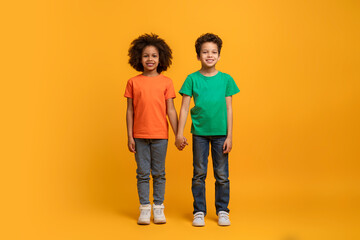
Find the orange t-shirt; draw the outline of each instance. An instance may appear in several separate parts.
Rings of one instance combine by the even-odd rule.
[[[166,100],[172,98],[176,97],[172,81],[171,79],[161,74],[155,77],[149,77],[140,74],[128,80],[124,96],[133,99],[134,118],[133,131],[134,138],[157,139],[168,139],[168,124],[166,116]]]

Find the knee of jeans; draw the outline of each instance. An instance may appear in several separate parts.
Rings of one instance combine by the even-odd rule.
[[[206,172],[195,172],[193,177],[193,181],[197,182],[201,182],[205,180],[206,178],[206,174],[207,176]]]
[[[220,184],[224,184],[229,182],[229,180],[227,174],[223,173],[217,173],[216,175],[215,173],[215,178],[217,183]]]
[[[145,175],[139,174],[135,177],[140,181],[150,181],[150,176],[149,175]]]
[[[205,179],[199,179],[193,178],[192,181],[192,185],[195,186],[197,185],[200,186],[204,184],[205,184]]]
[[[154,173],[153,171],[152,175],[153,179],[165,179],[165,172],[156,172]]]
[[[150,171],[139,170],[138,168],[137,173],[137,179],[148,180],[150,179]]]

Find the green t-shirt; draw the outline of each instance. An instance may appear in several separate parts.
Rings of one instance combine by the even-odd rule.
[[[192,119],[191,134],[206,136],[227,135],[227,114],[226,101],[225,97],[232,96],[240,91],[233,79],[230,75],[219,71],[215,76],[208,77],[203,75],[198,71],[187,76],[187,77],[179,92],[182,96],[184,94],[194,98],[195,106],[190,110]]]

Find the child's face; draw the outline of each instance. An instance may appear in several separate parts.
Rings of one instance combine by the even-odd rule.
[[[208,68],[215,67],[216,64],[220,58],[217,44],[212,42],[206,42],[202,44],[200,54],[198,57],[198,60],[201,61],[202,66]]]
[[[156,47],[152,46],[148,46],[144,48],[142,54],[142,64],[144,68],[144,72],[150,72],[157,71],[158,63],[159,65],[159,53]]]

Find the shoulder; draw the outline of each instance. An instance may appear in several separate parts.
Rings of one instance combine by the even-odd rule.
[[[187,77],[194,78],[198,77],[199,71],[196,71],[190,74],[189,73]]]
[[[235,82],[231,75],[223,72],[220,72],[220,76],[219,76],[226,85],[231,84],[233,84]]]
[[[172,79],[164,75],[160,74],[160,76],[159,77],[165,81],[168,82],[172,82]]]
[[[128,78],[128,82],[132,83],[133,82],[137,80],[142,78],[142,74],[138,74],[140,75],[137,75],[133,77],[132,76],[129,80]]]
[[[194,80],[199,78],[199,71],[195,71],[197,72],[194,72],[190,74],[187,75],[186,80]]]
[[[233,79],[231,75],[230,74],[219,71],[221,77],[227,80],[232,79]]]

